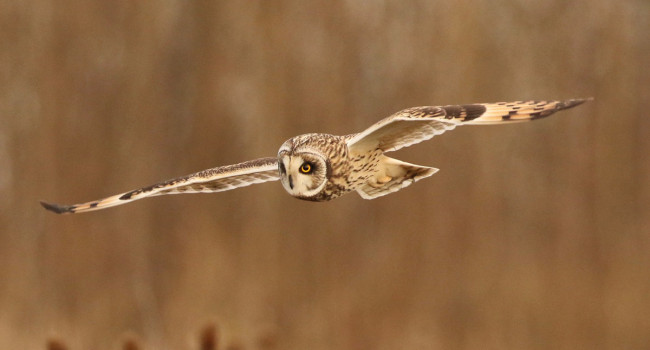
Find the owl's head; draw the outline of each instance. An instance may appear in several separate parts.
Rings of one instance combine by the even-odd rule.
[[[308,142],[299,142],[301,137],[297,137],[288,140],[282,145],[278,153],[278,163],[281,182],[285,190],[291,195],[297,198],[307,200],[317,201],[324,200],[319,196],[327,184],[331,170],[329,161],[327,157],[316,145],[312,145]]]

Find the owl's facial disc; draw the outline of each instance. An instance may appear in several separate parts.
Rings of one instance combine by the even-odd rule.
[[[318,153],[305,151],[306,152],[281,152],[279,156],[279,169],[282,185],[288,193],[295,197],[303,199],[309,199],[321,192],[327,182],[327,163],[322,155]]]

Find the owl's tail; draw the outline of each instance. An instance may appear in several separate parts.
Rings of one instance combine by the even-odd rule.
[[[436,168],[421,166],[404,162],[390,157],[383,156],[379,163],[379,168],[375,176],[371,177],[364,185],[356,190],[363,199],[372,199],[392,193],[404,188],[419,180],[432,175],[438,171]]]

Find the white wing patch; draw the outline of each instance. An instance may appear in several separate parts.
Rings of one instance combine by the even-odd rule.
[[[193,174],[159,183],[150,186],[90,202],[72,205],[61,205],[44,202],[40,202],[45,208],[57,213],[73,213],[97,210],[124,204],[140,199],[159,195],[189,193],[208,193],[225,191],[258,183],[279,180],[278,162],[276,158],[262,158],[237,164],[218,167],[201,171]]]
[[[394,151],[429,139],[444,132],[455,128],[458,122],[444,119],[445,113],[444,109],[437,107],[415,107],[400,111],[388,117],[373,125],[361,133],[351,136],[347,143],[349,148],[353,150],[365,151],[379,148],[385,152]]]

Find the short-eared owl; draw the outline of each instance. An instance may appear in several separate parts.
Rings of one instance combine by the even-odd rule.
[[[407,163],[388,157],[386,153],[421,142],[461,125],[497,124],[539,119],[550,115],[557,111],[577,106],[588,99],[573,99],[564,101],[525,101],[445,106],[427,106],[404,109],[378,122],[360,133],[343,136],[313,133],[293,137],[282,144],[276,157],[263,158],[232,165],[217,167],[95,201],[72,205],[60,205],[41,202],[46,209],[59,213],[71,213],[91,211],[123,204],[147,197],[169,194],[219,192],[263,182],[280,180],[285,190],[296,198],[313,201],[327,201],[356,190],[362,198],[371,199],[397,191],[435,173],[439,169]]]

